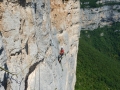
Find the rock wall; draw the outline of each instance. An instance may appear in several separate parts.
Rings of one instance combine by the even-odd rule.
[[[97,8],[89,8],[81,9],[81,20],[80,18],[81,24],[81,29],[84,30],[93,30],[99,27],[102,27],[106,25],[111,25],[111,24],[116,22],[120,22],[120,5],[114,5],[108,6],[109,5]]]
[[[80,27],[80,20],[79,22],[80,12],[79,1],[75,0],[1,0],[0,3],[0,69],[1,69],[0,74],[0,90],[74,90],[75,83],[76,79],[76,65],[78,46]],[[65,55],[63,57],[61,64],[59,64],[58,59],[59,51],[62,45],[65,51]],[[2,69],[1,68],[4,68],[4,70]],[[62,70],[63,67],[63,72]],[[7,70],[6,72],[4,71]]]
[[[99,0],[95,3],[99,4],[100,3],[105,4],[107,2],[120,2],[119,0]]]

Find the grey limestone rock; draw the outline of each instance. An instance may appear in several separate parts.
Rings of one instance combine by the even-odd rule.
[[[120,15],[119,8],[120,10],[120,5],[113,5],[111,6],[105,6],[97,8],[81,9],[81,17],[80,22],[81,20],[81,26],[82,30],[93,30],[99,27],[102,27],[106,25],[111,25],[111,24],[116,22],[120,22]]]
[[[79,1],[67,0],[69,1],[63,2],[61,1],[63,0],[24,0],[27,2],[16,2],[16,0],[5,0],[2,2],[0,2],[2,13],[0,14],[2,18],[0,20],[0,25],[2,36],[0,36],[0,48],[2,52],[1,51],[0,58],[0,64],[4,68],[10,72],[10,73],[4,71],[0,72],[0,80],[5,83],[4,84],[0,83],[0,90],[55,90],[74,90],[74,88],[76,80],[76,69],[78,45],[79,38],[80,32],[80,12]],[[58,57],[61,46],[63,46],[64,50],[65,50],[65,54],[63,57],[61,64],[58,61]],[[30,4],[28,6],[28,3],[32,3]]]

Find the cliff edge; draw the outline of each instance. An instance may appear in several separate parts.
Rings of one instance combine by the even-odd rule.
[[[80,29],[80,9],[79,5],[80,5],[78,0],[1,0],[0,3],[0,71],[0,90],[74,90],[75,83],[76,79],[76,65],[78,46],[79,37]],[[58,61],[58,57],[61,46],[63,46],[65,53],[62,60],[61,65]],[[63,67],[63,72],[62,70]]]

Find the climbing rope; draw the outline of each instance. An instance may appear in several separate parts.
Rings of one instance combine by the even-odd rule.
[[[40,64],[39,66],[39,90],[40,90]]]
[[[0,69],[12,75],[18,75],[5,69],[1,67],[0,68]]]

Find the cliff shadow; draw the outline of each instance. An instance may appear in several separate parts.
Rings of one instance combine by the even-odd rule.
[[[0,0],[0,2],[3,2],[3,0]]]
[[[108,21],[112,21],[110,22],[115,23],[114,16],[114,12],[112,11],[114,11],[113,7],[115,6],[111,5],[109,8],[110,12],[108,19],[107,17]]]
[[[21,5],[19,6],[25,7],[26,5],[26,0],[18,0],[18,3]]]
[[[9,75],[9,73],[5,72],[4,75],[3,81],[0,83],[2,83],[2,87],[3,85],[5,90],[7,89],[7,82]],[[5,62],[4,67],[7,71],[8,69],[7,64]]]
[[[3,46],[0,50],[0,56],[4,50]]]
[[[44,57],[43,59],[35,63],[31,66],[30,65],[29,71],[26,76],[25,79],[25,89],[23,90],[27,90],[28,86],[28,79],[30,74],[36,69],[37,65],[39,65],[39,63],[44,61]]]
[[[63,3],[66,3],[70,0],[62,0]]]

